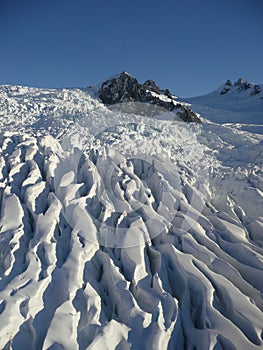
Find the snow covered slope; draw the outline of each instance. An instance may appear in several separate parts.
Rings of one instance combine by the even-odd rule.
[[[0,349],[87,349],[91,350],[112,349],[177,349],[218,349],[257,350],[263,348],[263,211],[263,136],[250,126],[184,123],[160,114],[156,119],[106,108],[92,89],[66,89],[56,90],[3,86],[0,90],[0,305]]]
[[[182,99],[190,104],[191,109],[200,114],[209,120],[218,123],[230,123],[263,124],[263,85],[256,85],[248,82],[241,78],[234,83],[229,80],[217,89],[205,95],[201,96]]]

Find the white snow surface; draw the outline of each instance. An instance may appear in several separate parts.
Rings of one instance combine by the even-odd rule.
[[[190,104],[190,108],[195,112],[200,114],[210,121],[218,123],[237,123],[263,125],[263,85],[256,85],[251,83],[247,83],[251,86],[247,89],[240,89],[239,87],[234,85],[230,86],[222,85],[217,89],[207,94],[200,96],[188,98],[183,98],[182,100]],[[255,86],[259,88],[261,92],[254,95],[253,93]],[[227,93],[221,95],[221,93],[224,88],[230,89]]]
[[[1,86],[0,92],[0,349],[67,349],[111,350],[116,349],[179,350],[183,349],[246,350],[263,349],[263,134],[249,124],[190,124],[169,120],[162,120],[111,111],[102,104],[91,89],[42,89],[14,86]]]

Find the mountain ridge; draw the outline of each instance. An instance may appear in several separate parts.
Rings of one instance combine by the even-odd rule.
[[[169,111],[173,111],[178,118],[186,122],[194,122],[201,123],[201,119],[187,106],[176,99],[168,89],[162,89],[152,80],[148,79],[142,84],[139,83],[137,79],[127,72],[124,71],[106,80],[100,84],[98,91],[99,96],[106,105],[112,105],[136,102],[149,104],[157,106]],[[126,109],[129,113],[129,108]]]
[[[148,79],[142,84],[128,72],[123,71],[106,79],[96,86],[89,86],[85,88],[41,88],[16,85],[10,85],[4,84],[0,86],[2,93],[0,97],[0,112],[5,110],[5,103],[8,111],[9,106],[3,94],[10,94],[14,104],[19,95],[35,94],[37,90],[41,96],[41,90],[45,94],[66,94],[66,91],[74,94],[74,91],[82,91],[84,95],[89,94],[95,98],[99,99],[107,108],[121,108],[123,112],[131,113],[155,115],[165,113],[165,111],[172,112],[173,118],[187,122],[195,122],[199,123],[205,120],[220,123],[224,123],[263,124],[263,84],[257,84],[251,83],[242,78],[240,78],[233,82],[229,79],[217,88],[205,94],[197,96],[184,98],[176,96],[167,89],[161,89],[153,80]],[[111,89],[109,89],[109,84],[111,84]],[[132,84],[128,87],[127,83]]]
[[[236,82],[232,83],[229,79],[226,82],[210,92],[199,96],[180,99],[183,101],[190,104],[190,108],[197,113],[198,113],[208,120],[217,123],[233,123],[256,124],[263,125],[263,84],[256,84],[250,83],[242,78],[239,78]]]
[[[208,350],[222,349],[257,350],[263,346],[263,291],[262,270],[263,240],[262,236],[263,178],[263,135],[232,126],[209,123],[186,123],[175,119],[157,119],[150,115],[127,113],[126,102],[110,106],[104,104],[99,97],[97,88],[57,90],[17,87],[0,89],[0,348],[6,350],[43,349],[78,350],[126,350],[130,349],[159,350],[180,350],[185,349]],[[148,81],[144,88],[160,97],[163,93],[154,82]],[[125,105],[123,111],[113,106]]]

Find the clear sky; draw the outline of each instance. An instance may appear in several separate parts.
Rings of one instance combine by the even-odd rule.
[[[0,84],[17,84],[44,87],[82,87],[98,83],[109,76],[124,70],[129,72],[142,82],[149,78],[154,79],[162,88],[168,88],[176,94],[182,97],[199,95],[210,91],[229,78],[236,81],[240,76],[254,83],[263,83],[263,0],[257,0],[144,0],[12,0],[0,0]]]

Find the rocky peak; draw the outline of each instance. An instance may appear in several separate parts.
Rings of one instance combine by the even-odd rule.
[[[224,85],[227,86],[232,86],[232,83],[230,79],[228,79],[225,83]]]
[[[143,85],[142,84],[143,89],[159,94],[161,94],[165,95],[170,98],[172,98],[172,94],[170,93],[169,89],[162,89],[152,80],[146,80]]]
[[[258,85],[254,85],[254,86],[251,92],[250,93],[251,97],[252,96],[256,95],[262,92],[262,90],[260,86]]]
[[[143,87],[146,91],[147,90],[157,93],[160,93],[161,90],[159,86],[157,86],[157,85],[154,81],[149,79],[144,82]]]
[[[231,87],[232,87],[232,83],[230,79],[228,79],[225,83],[221,91],[220,92],[221,95],[223,95],[230,91]]]
[[[104,103],[109,104],[114,104],[118,103],[131,101],[135,100],[139,100],[141,92],[141,87],[137,80],[138,79],[133,78],[128,72],[123,72],[103,82],[100,87],[99,92],[100,97]]]
[[[134,102],[147,103],[148,105],[155,106],[171,111],[175,111],[175,114],[184,121],[189,122],[196,122],[200,123],[201,121],[197,114],[196,114],[187,107],[177,103],[179,102],[173,100],[171,93],[168,89],[163,90],[152,80],[146,80],[144,84],[140,84],[133,76],[126,72],[121,72],[121,73],[105,81],[101,84],[98,92],[101,99],[106,105],[113,105],[123,103]],[[151,109],[152,113],[151,115],[154,115],[152,107]],[[131,107],[131,112],[135,112]]]
[[[236,86],[238,91],[248,90],[251,86],[251,84],[242,78],[239,78],[234,84],[235,88]]]
[[[233,84],[229,78],[222,87],[220,91],[220,95],[223,95],[229,92],[230,90],[234,92],[239,92],[248,91],[250,96],[253,96],[258,94],[262,92],[262,90],[260,86],[259,85],[255,85],[250,83],[244,79],[242,78],[240,78],[235,82]]]

